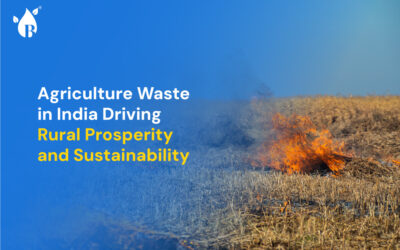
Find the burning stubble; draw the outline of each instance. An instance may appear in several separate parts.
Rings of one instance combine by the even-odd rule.
[[[344,152],[344,142],[335,142],[329,130],[325,130],[318,131],[316,127],[312,122],[309,117],[296,115],[285,117],[277,112],[273,117],[272,121],[275,134],[275,139],[264,143],[260,148],[255,158],[252,163],[255,166],[270,167],[289,174],[296,173],[309,173],[315,171],[328,170],[338,174],[340,170],[344,168],[346,155]]]

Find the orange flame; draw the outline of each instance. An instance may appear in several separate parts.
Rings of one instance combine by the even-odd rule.
[[[335,143],[329,130],[318,131],[316,127],[311,121],[309,117],[301,116],[295,114],[288,118],[278,113],[273,116],[272,123],[276,138],[269,142],[264,143],[260,149],[253,164],[257,166],[267,166],[291,174],[295,172],[300,173],[307,173],[324,168],[328,168],[336,174],[343,168],[345,164],[343,151],[344,143]]]

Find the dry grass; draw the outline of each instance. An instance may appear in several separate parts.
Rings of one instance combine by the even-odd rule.
[[[240,236],[230,242],[241,248],[275,248],[279,246],[285,248],[341,248],[400,247],[400,222],[399,218],[400,186],[398,171],[397,178],[391,177],[384,179],[377,178],[372,182],[349,177],[331,178],[317,176],[272,174],[264,179],[268,191],[263,193],[256,211],[248,211],[242,215],[249,219],[242,219],[249,221],[247,230],[248,234]]]
[[[345,97],[336,97],[329,96],[325,97],[304,97],[285,99],[280,99],[266,103],[264,102],[254,103],[254,108],[259,114],[260,119],[258,123],[269,124],[268,120],[271,112],[279,112],[286,115],[296,114],[309,116],[314,123],[319,127],[329,129],[335,138],[346,142],[347,150],[353,150],[358,156],[367,158],[370,157],[379,159],[390,156],[400,158],[400,116],[400,97],[396,96]]]
[[[345,170],[339,177],[315,175],[286,175],[278,172],[255,170],[248,166],[247,161],[254,153],[255,147],[201,148],[191,152],[191,159],[187,167],[144,170],[132,176],[130,168],[112,169],[108,177],[93,187],[102,200],[110,200],[98,209],[116,218],[120,216],[124,218],[118,229],[115,248],[130,246],[129,239],[137,233],[126,222],[143,225],[150,230],[172,234],[181,242],[192,242],[188,247],[201,249],[205,248],[240,249],[256,248],[263,249],[315,249],[372,248],[393,249],[400,248],[400,167],[388,160],[400,160],[400,97],[309,97],[303,98],[279,99],[253,103],[247,120],[242,117],[246,130],[258,143],[268,136],[270,113],[278,112],[287,115],[294,113],[309,116],[318,127],[329,129],[335,138],[346,142],[347,150],[354,153],[354,159],[347,163]],[[111,224],[115,228],[118,221]]]
[[[107,239],[113,239],[113,248],[130,249],[122,246],[136,246],[138,231],[133,229],[135,224],[146,225],[141,233],[145,233],[148,240],[152,238],[159,243],[161,234],[167,242],[177,239],[181,242],[190,242],[190,248],[201,249],[207,248],[232,249],[278,249],[316,248],[322,249],[363,248],[400,248],[400,171],[395,169],[392,176],[383,176],[367,180],[345,175],[335,178],[329,176],[309,175],[286,175],[278,172],[240,171],[229,169],[210,170],[202,168],[183,171],[176,170],[152,181],[164,181],[161,188],[151,186],[147,182],[146,194],[142,204],[135,203],[136,212],[132,207],[124,212],[130,220],[114,221],[107,221],[99,228],[107,228]],[[126,204],[118,201],[118,210],[121,205],[130,206],[127,197],[138,199],[131,194],[127,196],[110,191],[114,201],[124,200]],[[137,193],[141,189],[135,182],[125,187],[132,187]],[[87,243],[87,237],[99,234],[97,225],[94,232],[83,237]],[[74,241],[74,247],[82,245],[82,237]],[[104,237],[93,239],[98,246]],[[139,182],[149,178],[146,174],[141,176]],[[114,207],[113,213],[119,214]],[[142,214],[146,208],[146,217]],[[169,240],[167,235],[173,235]]]
[[[355,158],[346,165],[343,175],[337,178],[301,175],[288,176],[280,175],[271,176],[264,183],[274,189],[264,193],[266,200],[284,201],[281,209],[262,204],[263,215],[255,216],[247,237],[237,238],[238,247],[246,247],[275,248],[279,246],[286,248],[400,248],[400,168],[391,161],[400,159],[400,98],[392,96],[387,97],[313,97],[282,99],[269,102],[253,103],[253,108],[259,113],[260,123],[267,124],[267,134],[270,114],[276,112],[289,115],[294,113],[309,116],[318,127],[329,129],[337,140],[345,141],[348,152],[352,152]]]

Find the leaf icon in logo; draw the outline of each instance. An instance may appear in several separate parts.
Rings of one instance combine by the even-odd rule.
[[[37,15],[38,13],[38,8],[37,8],[33,10],[32,13],[33,15]]]
[[[19,19],[15,16],[13,16],[13,21],[14,23],[18,23]]]

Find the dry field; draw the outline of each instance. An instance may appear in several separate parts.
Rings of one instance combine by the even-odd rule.
[[[360,249],[400,249],[400,97],[308,97],[284,99],[271,99],[253,102],[242,109],[246,111],[241,115],[235,110],[240,119],[235,119],[233,129],[231,123],[221,129],[228,135],[214,134],[212,144],[194,150],[186,168],[163,168],[141,171],[132,178],[129,168],[112,169],[107,177],[93,187],[102,200],[111,201],[96,209],[108,214],[107,219],[94,219],[96,226],[91,225],[78,236],[71,236],[62,246],[77,249],[100,249],[106,238],[108,248],[122,249],[143,248],[154,248],[154,242],[164,249],[303,249]],[[294,114],[309,117],[318,129],[329,129],[334,141],[344,142],[344,153],[352,156],[345,160],[344,167],[336,176],[331,173],[287,174],[264,167],[255,167],[249,163],[256,154],[260,144],[271,136],[271,115],[277,112],[287,116]],[[232,145],[220,146],[229,139],[234,138]],[[216,134],[218,129],[212,129]]]
[[[272,192],[265,192],[260,195],[262,215],[256,216],[250,224],[248,237],[237,238],[237,244],[242,247],[267,247],[274,248],[280,246],[284,248],[394,248],[400,247],[400,116],[400,97],[324,97],[296,98],[274,101],[265,107],[265,103],[256,103],[255,110],[265,113],[259,117],[267,118],[261,123],[268,124],[269,113],[278,112],[287,116],[296,114],[309,117],[319,129],[328,129],[335,140],[345,142],[345,151],[352,155],[352,159],[348,160],[339,177],[300,175],[288,175],[277,174],[267,177],[266,183],[271,186]],[[278,209],[263,204],[264,199],[283,201]]]

